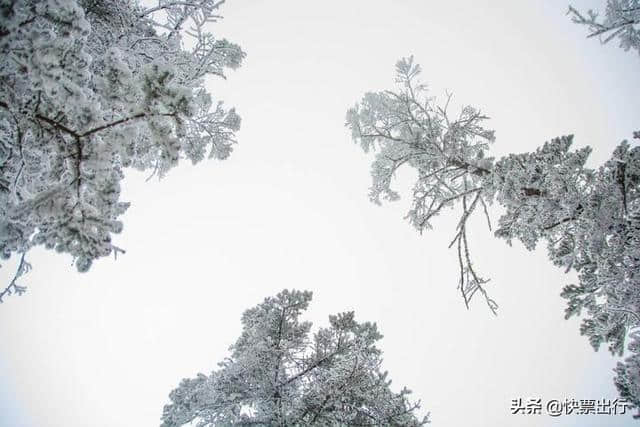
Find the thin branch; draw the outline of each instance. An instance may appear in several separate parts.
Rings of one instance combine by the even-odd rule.
[[[18,295],[23,295],[26,291],[26,287],[17,284],[17,279],[31,270],[31,265],[25,260],[26,252],[23,252],[17,269],[15,274],[9,285],[0,293],[0,303],[4,302],[3,301],[3,297],[7,295],[11,295],[14,293]]]
[[[483,198],[480,198],[481,204],[482,204],[484,213],[487,220],[489,231],[492,231],[492,227],[490,217],[488,213],[488,210]]]
[[[81,135],[75,131],[70,129],[64,125],[47,117],[40,114],[36,114],[36,119],[41,120],[45,122],[53,127],[70,135],[76,138],[80,137]]]
[[[634,317],[637,322],[640,323],[640,315],[630,310],[622,308],[616,307],[607,307],[607,311],[608,310],[616,312],[620,312],[631,315],[633,317]]]
[[[103,130],[141,118],[148,117],[156,117],[161,116],[172,117],[176,117],[177,113],[154,113],[150,114],[146,113],[139,113],[132,116],[119,119],[114,121],[94,128],[84,132],[80,133],[69,128],[64,125],[45,116],[38,114],[35,117],[39,120],[43,121],[55,128],[76,138],[81,138],[86,137]]]
[[[438,206],[433,210],[428,213],[425,218],[421,221],[420,225],[422,228],[427,221],[431,218],[440,212],[444,205],[459,198],[478,191],[483,189],[479,187],[471,190],[468,190],[462,193],[457,194],[448,198],[442,200]]]
[[[164,116],[171,116],[175,117],[177,113],[161,113],[151,114],[143,113],[139,113],[132,116],[120,119],[92,129],[83,133],[78,136],[85,137],[98,132],[136,119],[145,117]]]
[[[173,1],[168,3],[148,9],[144,10],[141,14],[138,15],[139,18],[142,18],[155,12],[173,7],[179,6],[192,7],[196,8],[202,6],[193,1]],[[212,6],[212,9],[218,7],[226,1],[222,0]]]

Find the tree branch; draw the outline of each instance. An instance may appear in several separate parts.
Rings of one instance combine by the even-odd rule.
[[[25,260],[26,252],[23,252],[17,269],[15,274],[9,285],[0,293],[0,303],[4,302],[3,301],[3,297],[14,293],[18,295],[23,295],[26,291],[26,287],[17,284],[17,279],[28,272],[31,268],[31,265]]]

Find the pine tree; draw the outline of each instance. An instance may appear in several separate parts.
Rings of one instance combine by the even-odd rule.
[[[119,218],[130,204],[120,200],[120,187],[124,169],[152,170],[162,177],[184,157],[195,163],[207,157],[225,159],[231,152],[240,120],[234,109],[227,110],[204,89],[204,78],[209,75],[224,77],[224,70],[239,68],[245,53],[237,46],[208,32],[209,24],[219,19],[218,10],[224,0],[159,1],[155,7],[144,8],[135,0],[0,0],[0,127],[0,255],[6,259],[16,253],[22,256],[16,277],[0,296],[24,291],[16,279],[30,268],[23,255],[37,245],[72,255],[78,271],[87,271],[95,259],[123,251],[112,243],[112,235],[121,231],[123,226]]]
[[[171,404],[165,406],[162,418],[164,427],[179,426],[193,422],[199,427],[221,425],[305,426],[310,425],[368,425],[417,426],[429,423],[427,418],[420,420],[415,417],[420,403],[410,403],[407,397],[410,392],[406,388],[397,393],[391,391],[387,373],[380,370],[382,353],[375,345],[382,338],[375,324],[357,322],[352,311],[329,317],[329,326],[318,330],[311,336],[311,323],[300,319],[301,314],[307,309],[312,297],[311,292],[285,291],[246,311],[242,316],[242,334],[230,349],[231,355],[219,364],[219,369],[209,375],[199,374],[196,378],[183,380],[178,387],[170,393]]]
[[[561,294],[567,301],[566,317],[585,315],[580,331],[596,350],[605,343],[613,354],[622,355],[626,338],[632,329],[640,326],[640,176],[640,146],[631,147],[627,140],[620,143],[609,160],[596,170],[584,167],[591,150],[588,146],[572,151],[573,136],[556,137],[531,153],[511,154],[497,160],[487,156],[494,134],[483,126],[487,118],[477,109],[465,106],[456,117],[450,117],[446,104],[440,107],[426,93],[426,87],[417,80],[421,69],[410,57],[397,62],[397,90],[366,94],[361,102],[347,112],[347,126],[351,129],[353,138],[365,151],[376,150],[372,168],[371,200],[379,204],[381,199],[396,200],[399,194],[391,188],[393,174],[402,166],[416,169],[417,177],[412,193],[412,206],[407,215],[410,223],[420,231],[431,228],[434,217],[448,208],[459,206],[459,221],[450,246],[455,247],[459,263],[459,288],[467,307],[473,295],[479,291],[494,314],[498,305],[489,296],[484,286],[487,280],[474,269],[467,237],[467,219],[481,208],[491,228],[487,205],[497,201],[506,211],[499,219],[495,235],[510,243],[518,239],[531,251],[541,241],[546,243],[550,260],[567,271],[577,271],[580,283],[564,287]],[[640,378],[637,372],[639,344],[631,345],[634,356],[618,368],[619,377],[616,381],[624,395],[640,407]]]
[[[570,6],[568,13],[575,23],[587,26],[589,29],[589,33],[588,37],[598,37],[603,44],[607,43],[617,37],[622,48],[626,50],[632,49],[637,51],[640,55],[640,0],[607,0],[604,18],[600,20],[599,13],[591,9],[587,11],[586,15],[580,12],[576,9]]]

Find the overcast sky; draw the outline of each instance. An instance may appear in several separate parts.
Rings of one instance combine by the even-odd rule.
[[[603,349],[596,354],[578,331],[578,320],[564,321],[560,287],[576,281],[548,262],[543,247],[533,253],[494,238],[481,218],[474,220],[469,239],[479,271],[493,279],[487,288],[501,306],[495,318],[478,297],[467,312],[457,290],[456,256],[448,247],[459,213],[447,211],[434,221],[435,229],[420,236],[404,219],[408,198],[379,208],[367,200],[370,158],[352,143],[344,122],[345,112],[367,91],[392,88],[395,60],[413,53],[433,94],[441,99],[447,90],[454,93],[453,108],[469,103],[487,114],[497,137],[491,155],[531,151],[553,137],[575,133],[575,147],[593,146],[592,167],[609,158],[614,146],[637,130],[640,95],[638,55],[585,37],[586,29],[570,23],[563,1],[303,1],[229,0],[214,32],[240,44],[248,55],[242,68],[208,84],[213,95],[236,107],[243,120],[237,148],[228,161],[182,164],[161,181],[131,172],[125,180],[123,198],[133,204],[124,216],[125,229],[114,241],[128,253],[96,262],[88,274],[77,274],[70,258],[36,248],[29,256],[35,269],[22,281],[30,287],[26,296],[9,298],[0,307],[0,425],[16,427],[157,426],[169,392],[184,378],[212,371],[239,335],[241,313],[284,288],[308,289],[315,293],[307,318],[322,326],[329,314],[354,309],[358,320],[376,321],[383,335],[384,366],[397,389],[407,385],[431,415],[434,426],[631,426],[631,416],[582,416],[510,415],[510,399],[612,399],[618,396],[612,382],[615,360]],[[401,172],[397,186],[405,196],[413,175]],[[8,282],[16,262],[0,269],[0,283]],[[578,8],[601,7],[604,1],[574,3]]]

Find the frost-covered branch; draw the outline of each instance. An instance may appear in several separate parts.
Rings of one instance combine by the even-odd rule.
[[[617,37],[620,42],[620,46],[626,50],[632,49],[637,51],[640,55],[640,0],[607,0],[604,18],[600,20],[598,13],[592,10],[587,11],[586,15],[571,6],[566,14],[570,15],[573,22],[588,27],[589,31],[588,37],[598,37],[603,44],[608,42]]]
[[[197,1],[171,1],[163,2],[163,4],[147,9],[146,9],[137,16],[141,18],[154,13],[158,11],[163,10],[174,8],[181,6],[189,8],[202,8],[203,4],[209,3],[208,8],[211,9],[216,9],[225,2],[225,0],[221,0],[213,2],[209,1]]]
[[[212,34],[210,24],[220,18],[218,11],[224,0],[160,1],[146,10],[137,1],[103,0],[17,0],[3,6],[0,15],[0,55],[8,59],[0,64],[0,217],[6,220],[0,238],[0,251],[4,257],[24,252],[37,245],[72,255],[78,271],[87,271],[95,259],[122,251],[112,244],[112,236],[123,229],[119,218],[130,204],[120,201],[120,185],[126,168],[152,169],[162,177],[183,158],[196,163],[208,156],[224,160],[231,153],[241,121],[234,109],[227,109],[206,92],[204,78],[209,75],[224,76],[224,70],[238,68],[245,56],[240,47]]]
[[[17,282],[19,278],[25,274],[31,269],[31,265],[26,261],[25,257],[26,253],[23,253],[20,258],[19,264],[17,268],[16,272],[13,278],[5,289],[0,292],[0,303],[2,303],[4,297],[12,294],[21,295],[25,293],[27,288],[18,284]]]
[[[347,113],[347,126],[351,127],[353,139],[366,151],[372,149],[376,151],[372,167],[373,184],[370,193],[372,200],[379,203],[381,197],[395,201],[399,196],[391,187],[393,175],[400,166],[417,170],[417,180],[413,187],[413,204],[406,218],[420,231],[430,227],[432,219],[449,207],[462,206],[455,235],[449,247],[456,247],[459,267],[458,286],[466,306],[479,290],[493,313],[497,307],[483,286],[489,281],[478,274],[470,256],[467,222],[478,206],[482,205],[489,227],[491,223],[486,205],[496,201],[505,209],[499,220],[494,235],[510,243],[517,239],[532,251],[540,241],[546,242],[549,258],[555,265],[578,274],[579,284],[564,286],[561,296],[567,300],[566,317],[585,314],[580,330],[596,350],[605,342],[613,354],[623,355],[625,339],[631,330],[640,327],[640,247],[640,148],[624,141],[616,147],[611,158],[596,170],[585,167],[591,149],[586,147],[571,151],[573,136],[563,136],[547,142],[533,152],[507,155],[495,161],[485,155],[494,135],[480,125],[486,118],[473,108],[465,106],[457,119],[451,119],[447,111],[450,95],[443,107],[436,106],[417,79],[421,69],[408,57],[396,65],[399,90],[366,94],[360,103]],[[623,397],[631,397],[635,405],[640,407],[640,377],[631,374],[640,364],[640,345],[635,345],[635,355],[619,369],[616,381]]]
[[[459,285],[466,307],[475,292],[479,290],[485,297],[490,310],[495,313],[497,305],[487,294],[483,286],[488,281],[479,277],[472,265],[467,239],[466,222],[479,203],[486,211],[485,178],[491,174],[493,159],[483,157],[489,145],[494,139],[494,133],[481,125],[488,118],[473,107],[464,107],[455,119],[447,112],[452,95],[448,95],[444,106],[438,106],[432,98],[426,96],[426,87],[417,80],[422,69],[410,57],[398,62],[396,66],[398,90],[366,94],[361,102],[347,113],[347,126],[351,127],[353,139],[361,145],[364,150],[375,149],[377,153],[372,168],[373,183],[370,193],[371,200],[379,204],[381,199],[396,200],[399,196],[391,187],[395,171],[402,166],[411,167],[417,170],[419,178],[413,189],[413,205],[407,216],[412,225],[421,232],[431,227],[431,221],[445,209],[461,203],[463,207],[456,234],[450,247],[457,243],[460,272]],[[473,195],[472,203],[468,204],[466,199]]]

